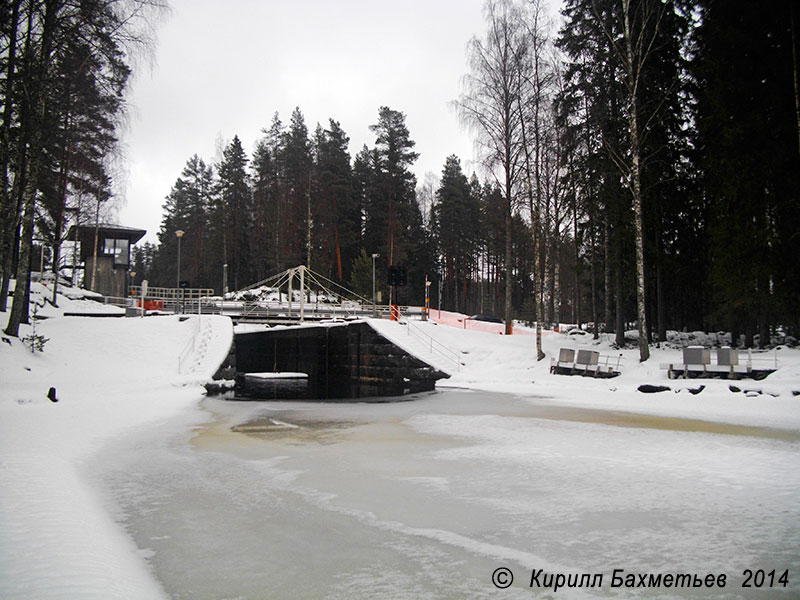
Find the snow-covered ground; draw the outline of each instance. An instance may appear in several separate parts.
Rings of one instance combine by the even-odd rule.
[[[793,391],[800,391],[800,350],[783,346],[759,355],[766,364],[772,364],[776,355],[780,368],[763,381],[744,380],[732,381],[710,379],[668,380],[666,371],[659,364],[680,362],[681,350],[651,348],[651,357],[645,364],[638,361],[638,348],[614,350],[609,339],[594,341],[591,335],[574,335],[544,331],[541,344],[547,356],[543,361],[536,361],[535,335],[506,336],[417,321],[402,325],[389,321],[371,321],[374,327],[401,346],[418,355],[451,375],[450,379],[439,381],[437,388],[463,388],[512,393],[522,396],[548,397],[556,404],[608,410],[619,410],[664,416],[697,419],[737,424],[800,430],[800,396],[794,396]],[[614,365],[619,355],[621,375],[611,380],[550,374],[550,358],[557,357],[560,348],[586,348],[600,351],[601,357],[609,357]],[[643,384],[667,385],[671,391],[651,394],[638,392],[637,388]],[[687,390],[706,385],[701,393],[694,395]],[[730,384],[740,388],[742,392],[731,392]],[[746,389],[763,393],[746,395]],[[531,333],[518,326],[514,331]],[[452,356],[459,356],[462,366]]]
[[[668,380],[659,363],[677,361],[679,350],[655,349],[649,362],[640,365],[635,350],[616,351],[587,337],[548,332],[542,339],[548,359],[536,362],[534,335],[506,336],[431,323],[370,321],[379,331],[452,375],[439,383],[442,395],[396,405],[247,404],[203,401],[201,383],[208,379],[226,355],[233,331],[229,319],[209,316],[100,319],[63,316],[66,297],[36,327],[48,339],[43,352],[34,354],[17,339],[0,342],[0,598],[327,597],[480,597],[490,595],[490,566],[593,570],[629,565],[641,569],[693,569],[799,568],[800,477],[797,468],[800,447],[800,351],[783,347],[776,352],[781,368],[765,380],[736,382],[749,396],[718,380]],[[259,515],[270,522],[262,543],[277,544],[282,558],[265,570],[276,586],[259,596],[203,572],[204,565],[183,554],[195,541],[210,545],[194,551],[207,562],[258,542],[246,528]],[[607,380],[551,375],[548,360],[562,347],[590,347],[622,359],[622,376]],[[253,441],[246,424],[260,411],[276,411],[262,434],[289,431],[296,437]],[[284,572],[314,580],[313,565],[332,581],[328,587],[291,588],[274,579]],[[350,566],[371,555],[398,579],[377,580],[378,567],[337,574],[337,559]],[[352,436],[315,439],[321,421],[357,423]],[[304,525],[301,534],[333,526],[335,537],[303,542],[281,527]],[[207,531],[179,518],[182,507],[194,518],[220,520]],[[670,385],[673,391],[650,395],[636,391],[642,383]],[[311,568],[292,571],[286,565],[306,557]],[[187,596],[192,577],[209,585]],[[705,538],[696,532],[705,523],[719,533]],[[170,534],[152,530],[162,516]],[[437,580],[435,562],[440,561],[447,579]],[[396,556],[416,554],[420,555],[396,566]],[[707,387],[695,396],[685,390],[703,383]],[[417,568],[425,569],[423,584],[413,580]],[[55,386],[58,403],[45,396]],[[180,531],[190,531],[185,540],[173,539]],[[614,535],[632,525],[624,540]],[[482,391],[459,396],[458,388]],[[243,512],[237,518],[224,502]],[[287,509],[294,501],[306,509]]]
[[[111,441],[162,421],[179,412],[196,410],[200,384],[212,374],[224,358],[232,335],[230,319],[219,317],[192,318],[182,322],[176,317],[118,318],[54,317],[39,322],[36,332],[48,339],[42,353],[32,353],[21,341],[5,337],[0,344],[0,598],[155,598],[164,596],[130,540],[113,521],[88,483],[82,466]],[[178,373],[178,357],[186,348],[196,347],[185,359],[184,374]],[[55,387],[58,403],[52,403],[47,397],[50,387]],[[73,302],[63,296],[59,302],[61,312]],[[21,326],[20,338],[31,334],[31,326]],[[92,301],[79,299],[80,304]]]

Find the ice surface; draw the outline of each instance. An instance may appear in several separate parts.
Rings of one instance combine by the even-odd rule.
[[[207,400],[202,404],[214,418],[190,439],[171,427],[117,443],[109,450],[116,459],[99,466],[108,498],[139,547],[149,549],[155,573],[172,598],[264,597],[277,598],[496,598],[489,577],[496,566],[507,566],[525,581],[505,592],[510,598],[527,596],[531,568],[568,573],[606,573],[608,587],[613,568],[642,572],[719,572],[738,579],[744,568],[800,568],[800,471],[800,436],[741,435],[739,428],[713,433],[659,429],[648,420],[623,426],[604,424],[596,412],[571,409],[568,420],[554,419],[551,406],[510,395],[448,391],[421,396],[412,403],[370,405],[366,404],[261,403],[258,407]],[[567,597],[602,597],[609,589],[578,595],[567,593]],[[629,592],[624,597],[648,597],[653,594]],[[719,597],[691,592],[686,597]],[[294,426],[277,431],[275,422]]]

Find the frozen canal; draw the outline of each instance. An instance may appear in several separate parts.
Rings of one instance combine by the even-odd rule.
[[[394,598],[410,599],[515,598],[551,597],[545,590],[530,589],[531,572],[604,575],[602,588],[557,591],[557,597],[609,597],[788,598],[800,595],[800,434],[779,431],[555,407],[541,399],[475,392],[444,391],[420,396],[412,402],[381,404],[247,403],[203,400],[205,424],[174,422],[112,446],[93,468],[115,515],[148,559],[154,573],[171,598],[199,599]],[[628,573],[725,573],[728,586],[721,590],[611,589],[612,570]],[[776,571],[775,579],[788,568],[789,586],[772,589],[742,589],[744,569]],[[491,575],[502,566],[515,578],[509,589],[496,590]]]

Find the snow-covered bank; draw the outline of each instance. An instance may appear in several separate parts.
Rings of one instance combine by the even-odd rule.
[[[227,354],[232,335],[231,321],[223,317],[192,317],[182,322],[176,317],[105,319],[58,317],[39,322],[36,332],[49,339],[42,353],[33,354],[17,339],[0,344],[0,547],[0,598],[156,598],[164,596],[133,544],[107,514],[82,467],[90,457],[102,452],[106,442],[195,409],[203,389],[197,385],[211,376]],[[178,356],[187,349],[183,373],[178,373]],[[56,388],[58,403],[52,403],[46,396],[50,387]],[[24,326],[20,337],[30,334],[30,326]]]
[[[371,320],[373,327],[402,347],[450,374],[450,379],[438,381],[438,388],[467,388],[508,393],[563,405],[641,413],[680,418],[696,419],[735,424],[800,430],[800,397],[792,393],[800,390],[800,350],[784,347],[776,351],[780,368],[762,381],[747,380],[732,381],[708,379],[669,380],[660,363],[679,362],[680,350],[651,348],[651,358],[645,363],[638,362],[638,349],[614,350],[609,340],[594,341],[591,336],[544,332],[542,344],[547,358],[536,361],[535,335],[518,335],[506,336],[439,325],[428,322],[412,321],[410,326],[389,321]],[[550,374],[550,360],[562,348],[591,348],[615,360],[621,355],[621,376],[611,379],[600,379]],[[670,386],[671,391],[654,394],[637,392],[639,386],[646,383]],[[700,394],[692,395],[687,389],[706,386]],[[460,357],[461,365],[457,366],[449,351]],[[731,392],[730,384],[740,388],[743,392]],[[745,390],[762,392],[747,396]],[[771,359],[775,353],[771,351],[763,356]]]
[[[18,340],[0,344],[0,598],[158,598],[166,596],[140,551],[119,524],[119,515],[110,515],[103,491],[88,469],[120,458],[119,448],[129,449],[124,459],[134,467],[140,459],[136,444],[148,435],[186,431],[209,416],[198,407],[202,387],[227,354],[233,330],[227,318],[204,316],[100,319],[54,316],[38,323],[36,331],[48,339],[43,352],[34,354]],[[800,350],[779,349],[780,369],[763,381],[734,381],[739,387],[765,392],[751,397],[728,390],[729,382],[710,380],[668,380],[658,363],[676,360],[679,350],[655,349],[649,362],[640,365],[635,350],[623,350],[622,376],[609,380],[550,375],[549,360],[562,347],[585,347],[619,355],[606,341],[597,345],[588,337],[548,333],[543,340],[548,359],[536,362],[534,335],[506,336],[418,322],[408,325],[372,320],[370,324],[405,348],[453,375],[438,386],[514,393],[516,398],[502,398],[506,414],[499,414],[492,395],[472,402],[469,415],[458,415],[459,393],[426,416],[400,415],[402,424],[383,422],[391,410],[413,410],[413,403],[369,407],[349,403],[313,409],[340,416],[350,411],[391,428],[445,436],[450,440],[478,440],[480,448],[463,450],[471,467],[456,467],[452,481],[474,481],[473,460],[524,466],[517,475],[534,472],[527,463],[540,459],[544,441],[554,446],[568,433],[570,442],[551,454],[553,473],[564,468],[579,478],[592,469],[583,462],[592,452],[574,452],[586,431],[595,432],[598,445],[610,436],[616,445],[601,458],[612,462],[627,444],[645,449],[655,439],[678,466],[685,458],[683,438],[644,428],[623,431],[614,426],[542,422],[546,413],[518,411],[519,399],[538,404],[549,403],[800,431],[800,398],[792,395],[800,386]],[[344,457],[363,456],[369,474],[375,453],[387,453],[380,481],[392,480],[398,467],[396,451],[380,437],[366,437]],[[326,474],[341,466],[324,449],[300,460],[304,470],[322,473],[317,485],[326,499],[343,498],[353,490],[343,485],[330,495]],[[461,524],[451,515],[445,526],[435,520],[442,514],[422,512],[418,523],[393,529],[394,534],[441,530],[449,545]],[[370,514],[386,500],[366,474],[356,503],[363,514]],[[473,531],[479,553],[505,545],[511,553],[528,546],[524,539],[489,539]],[[219,484],[224,499],[253,484],[247,470],[240,480],[234,472],[208,471],[232,479]],[[440,481],[453,451],[447,451],[435,468],[409,472],[407,481]],[[185,484],[181,470],[216,461],[182,454],[179,448],[173,483],[179,489]],[[386,523],[401,523],[405,501],[379,523],[380,534],[362,532],[377,544],[384,537]],[[643,394],[635,390],[642,383],[667,384],[680,393]],[[708,437],[701,438],[689,455],[699,471],[703,468]],[[647,469],[658,452],[653,449],[632,460],[636,471]],[[747,459],[750,441],[732,443],[752,467],[763,458]],[[517,500],[522,507],[537,488],[534,481]],[[318,514],[320,528],[328,522],[330,510],[326,503]],[[279,462],[287,448],[280,445],[266,463]],[[229,546],[236,547],[245,532],[232,531]],[[446,352],[430,351],[439,345],[454,351],[460,365]],[[52,404],[45,394],[54,386],[60,402]],[[782,492],[788,498],[796,488],[795,477]],[[702,384],[707,388],[695,396],[684,390]],[[275,533],[283,536],[285,523],[276,518]],[[196,474],[189,478],[202,491],[204,479]],[[138,448],[146,459],[159,453],[149,448]],[[140,480],[146,490],[155,466]],[[301,511],[288,515],[302,523],[307,515]],[[419,507],[430,499],[426,489],[419,497]],[[524,510],[518,522],[535,522]],[[258,475],[263,464],[256,459],[251,466]],[[430,456],[420,455],[418,465],[428,465]],[[488,486],[487,497],[495,498],[497,488]],[[342,532],[353,524],[341,517]],[[282,427],[291,422],[274,413]],[[725,462],[736,486],[736,472]],[[775,505],[780,509],[784,496],[776,496]],[[610,511],[621,494],[608,501]],[[553,544],[561,533],[553,529]],[[313,410],[304,406],[284,410]],[[628,479],[618,487],[628,489]]]

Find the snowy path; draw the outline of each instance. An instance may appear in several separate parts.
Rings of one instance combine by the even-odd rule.
[[[201,339],[192,357],[193,372],[186,376],[177,376],[178,353],[192,336],[196,324],[173,317],[149,317],[145,319],[121,319],[59,318],[45,321],[39,325],[42,334],[50,338],[43,353],[33,355],[18,342],[0,347],[3,383],[0,393],[0,570],[0,597],[7,599],[160,598],[164,596],[132,542],[108,515],[83,469],[88,460],[102,454],[107,443],[180,414],[199,415],[196,405],[203,389],[190,384],[211,376],[227,352],[233,331],[228,318],[204,316]],[[50,386],[56,388],[60,402],[53,404],[44,396]]]
[[[189,319],[194,325],[195,332],[184,347],[179,358],[179,371],[185,383],[195,381],[202,384],[213,374],[226,357],[233,339],[233,330],[229,320],[224,318],[213,318],[193,316]]]
[[[400,323],[379,319],[368,319],[367,321],[375,330],[401,348],[431,365],[439,370],[451,375],[459,371],[461,367],[462,355],[459,348],[442,343],[436,334],[435,325],[418,321]]]

